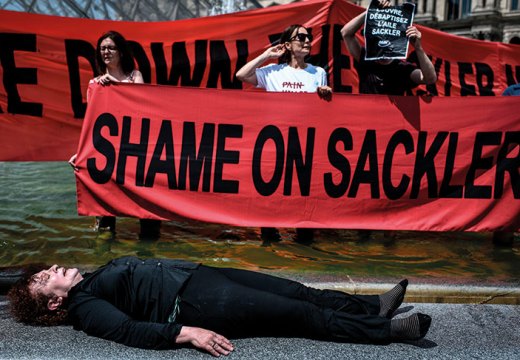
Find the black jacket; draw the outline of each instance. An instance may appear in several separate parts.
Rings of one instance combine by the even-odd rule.
[[[416,65],[404,60],[393,60],[390,64],[386,65],[379,64],[377,61],[365,60],[365,49],[361,50],[360,61],[354,64],[358,73],[359,81],[359,90],[360,94],[400,95],[412,95],[410,91],[418,85],[410,79],[411,73],[418,68]]]
[[[174,346],[174,339],[180,331],[181,325],[173,323],[168,323],[168,317],[173,310],[174,302],[177,295],[190,276],[189,272],[184,270],[196,269],[200,264],[179,260],[153,259],[143,260],[133,257],[125,257],[113,260],[92,273],[85,275],[83,280],[71,289],[68,294],[69,304],[68,308],[70,320],[76,330],[82,330],[88,334],[139,348],[170,348]]]

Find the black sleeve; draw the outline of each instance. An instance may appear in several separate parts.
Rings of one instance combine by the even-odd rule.
[[[98,337],[124,344],[128,346],[149,349],[162,349],[175,347],[175,338],[180,332],[182,325],[171,323],[155,323],[135,320],[106,301],[92,296],[92,297],[83,300],[81,304],[74,307],[71,316],[75,329],[82,330],[89,335]]]
[[[418,84],[411,80],[411,74],[414,70],[419,69],[419,67],[412,63],[405,61],[403,61],[399,63],[398,67],[399,75],[402,79],[406,79],[407,82],[409,87],[412,88],[418,85]]]

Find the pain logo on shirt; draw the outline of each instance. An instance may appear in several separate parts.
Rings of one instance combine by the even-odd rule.
[[[305,86],[303,82],[294,82],[284,81],[282,84],[282,88],[287,89],[303,89]]]

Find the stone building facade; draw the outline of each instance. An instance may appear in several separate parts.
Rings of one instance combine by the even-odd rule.
[[[520,0],[413,0],[416,4],[415,23],[456,35],[476,39],[516,44],[520,44]],[[268,0],[259,0],[260,4],[265,6],[290,3],[294,0],[279,0],[273,3]],[[371,0],[353,0],[352,2],[365,8],[369,6]],[[404,0],[390,0],[395,4],[400,4]]]
[[[164,21],[182,19],[239,11],[290,3],[298,0],[115,0],[107,1],[103,0],[0,0],[0,9],[65,16],[82,17],[94,19],[128,20],[133,21]],[[413,1],[417,4],[415,22],[436,29],[457,35],[483,40],[500,41],[507,43],[520,44],[520,0],[390,0],[396,4],[405,1]],[[360,6],[367,7],[371,0],[349,0]]]
[[[414,0],[416,7],[415,23],[420,24],[452,34],[481,40],[496,41],[515,44],[520,44],[520,0]],[[370,0],[358,0],[353,2],[364,7],[369,6]],[[401,3],[403,0],[391,0],[396,3]]]

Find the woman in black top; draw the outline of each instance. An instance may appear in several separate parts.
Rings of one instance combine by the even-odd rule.
[[[67,322],[90,335],[141,348],[171,348],[187,342],[216,356],[229,354],[234,348],[228,338],[263,336],[294,336],[343,342],[387,344],[392,341],[415,340],[424,337],[430,326],[431,317],[421,314],[414,314],[406,318],[390,319],[402,302],[408,282],[404,280],[387,293],[380,295],[350,295],[339,291],[314,289],[293,281],[250,271],[227,268],[215,268],[180,260],[149,259],[144,261],[132,256],[114,260],[92,273],[83,275],[75,268],[67,269],[56,265],[21,279],[9,292],[12,312],[17,319],[29,324],[54,325]]]

